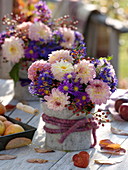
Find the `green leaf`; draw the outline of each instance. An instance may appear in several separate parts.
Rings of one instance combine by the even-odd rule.
[[[107,56],[107,60],[109,61],[112,60],[113,56]]]
[[[10,77],[13,79],[15,84],[16,84],[16,83],[19,79],[19,74],[20,64],[18,63],[16,63],[13,67],[9,73]]]

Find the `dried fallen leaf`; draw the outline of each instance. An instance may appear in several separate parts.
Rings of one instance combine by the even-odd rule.
[[[55,152],[55,151],[49,149],[39,148],[34,148],[36,152],[41,153],[42,153]]]
[[[16,106],[16,105],[9,104],[4,107],[6,107],[6,111],[10,111],[14,109]]]
[[[104,149],[100,150],[100,152],[108,154],[119,155],[124,155],[126,151],[124,150],[126,149],[122,150],[117,150],[119,151],[111,150],[107,150]],[[123,149],[123,148],[122,147],[122,149]]]
[[[103,160],[95,160],[94,159],[95,163],[100,164],[111,165],[122,162],[122,160],[116,160],[110,159],[107,159]]]
[[[111,127],[111,132],[118,135],[123,135],[128,136],[128,132],[126,131],[121,130],[113,127]]]
[[[103,139],[105,140],[101,140],[99,144],[101,148],[101,152],[110,154],[119,155],[125,154],[126,150],[124,148],[120,148],[122,147],[118,144],[113,143],[113,142],[108,139]]]
[[[40,159],[28,159],[27,162],[32,163],[44,163],[48,162],[48,160]]]
[[[4,154],[0,154],[0,160],[7,160],[14,159],[18,156],[12,155]]]

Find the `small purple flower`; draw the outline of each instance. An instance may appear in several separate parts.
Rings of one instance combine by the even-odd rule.
[[[76,101],[76,105],[80,106],[84,106],[85,105],[89,102],[90,102],[90,100],[89,96],[86,92],[82,92],[78,91],[76,97],[75,95],[74,101]]]
[[[36,11],[33,12],[36,13],[39,18],[37,18],[37,21],[42,21],[43,23],[47,23],[51,18],[51,11],[46,4],[46,2],[39,1],[36,5],[35,4]]]
[[[73,89],[71,82],[70,84],[69,81],[65,81],[67,80],[63,81],[59,86],[58,89],[65,94],[66,93],[71,93],[71,92]]]

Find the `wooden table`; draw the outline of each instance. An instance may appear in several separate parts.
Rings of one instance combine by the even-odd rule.
[[[8,160],[0,160],[0,170],[29,170],[27,169],[34,170],[75,170],[84,169],[86,168],[79,168],[74,166],[72,160],[72,156],[80,151],[74,152],[69,152],[57,151],[50,153],[39,153],[35,152],[34,148],[39,147],[43,147],[44,142],[45,138],[45,134],[43,130],[43,127],[44,123],[41,118],[42,109],[41,109],[39,101],[31,101],[27,103],[34,108],[38,108],[40,112],[40,114],[36,116],[24,112],[20,110],[16,109],[10,112],[8,112],[5,114],[13,118],[20,117],[22,121],[23,122],[28,124],[37,128],[37,131],[36,131],[31,145],[9,150],[6,150],[0,151],[0,154],[7,154],[16,155],[17,157],[16,159]],[[90,161],[89,165],[86,169],[89,170],[109,170],[116,170],[124,170],[128,169],[128,158],[127,153],[123,156],[114,156],[110,154],[104,154],[99,151],[100,148],[98,144],[101,139],[109,139],[114,142],[119,144],[127,150],[128,146],[128,137],[126,136],[116,135],[112,134],[110,130],[111,126],[118,127],[118,129],[122,129],[128,131],[128,122],[123,122],[113,121],[109,123],[105,123],[105,127],[100,127],[97,131],[97,144],[95,148],[89,149],[87,151],[90,155]],[[94,163],[95,158],[96,159],[103,159],[106,158],[111,159],[115,159],[117,158],[122,160],[122,162],[114,165],[101,165]],[[29,163],[25,160],[29,159],[33,159],[31,158],[35,158],[46,159],[50,161],[47,163],[42,164],[34,163]],[[7,104],[8,103],[16,104],[16,103],[20,101],[12,100],[11,99],[11,98],[0,95],[0,100],[3,99],[3,103]],[[12,97],[13,95],[13,90],[11,84],[13,82],[9,82],[10,86],[6,86],[7,80],[4,84],[2,92],[5,89],[10,89],[12,90]],[[0,88],[3,84],[3,81],[0,80]],[[9,94],[5,93],[8,95],[11,93],[10,91]]]

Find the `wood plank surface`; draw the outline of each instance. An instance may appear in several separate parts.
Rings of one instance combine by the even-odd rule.
[[[16,155],[17,157],[16,159],[8,160],[0,160],[0,170],[29,170],[27,169],[34,170],[80,170],[84,169],[91,170],[114,170],[112,169],[121,170],[126,170],[128,166],[128,160],[127,153],[123,156],[112,155],[110,154],[105,154],[100,152],[99,141],[103,139],[109,139],[113,142],[116,143],[121,144],[122,147],[126,149],[127,152],[128,148],[128,136],[118,135],[112,134],[111,130],[111,126],[120,129],[127,131],[128,131],[128,122],[122,122],[113,120],[112,122],[107,122],[104,127],[100,126],[96,133],[97,139],[97,145],[93,148],[86,150],[90,155],[90,159],[89,166],[86,168],[79,168],[74,166],[72,160],[73,155],[79,152],[80,151],[73,152],[69,152],[57,151],[49,153],[39,153],[35,152],[34,148],[41,147],[41,149],[44,145],[45,139],[45,133],[43,129],[44,123],[42,120],[42,109],[40,106],[40,102],[38,101],[27,101],[27,104],[35,108],[39,109],[39,114],[36,116],[22,111],[18,109],[15,109],[12,111],[5,114],[15,119],[17,117],[21,118],[22,122],[26,123],[37,128],[37,129],[34,135],[32,143],[28,146],[23,147],[14,149],[0,151],[0,154],[7,154]],[[95,158],[96,159],[107,159],[105,158],[112,159],[119,159],[123,161],[114,165],[101,165],[94,163]],[[33,163],[29,163],[28,164],[27,159],[33,159],[36,158],[49,160],[49,162],[42,164]],[[5,93],[7,94],[2,98],[4,103],[7,103],[16,104],[20,101],[13,100],[12,101],[10,97],[7,97],[9,93]],[[4,87],[3,85],[2,88]]]

